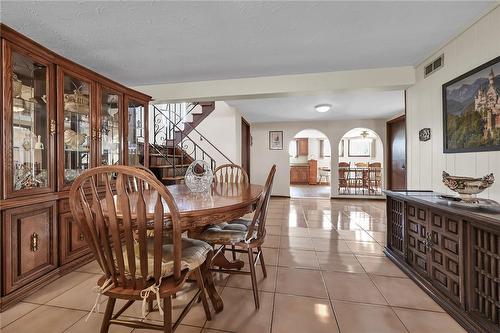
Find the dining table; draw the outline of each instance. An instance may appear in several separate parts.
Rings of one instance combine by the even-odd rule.
[[[264,187],[260,185],[239,183],[212,183],[208,192],[193,192],[184,184],[179,184],[166,186],[172,195],[179,211],[181,228],[183,232],[187,232],[189,236],[194,237],[208,226],[230,221],[239,218],[254,211],[257,203],[263,191]],[[212,275],[204,277],[208,295],[216,312],[223,311],[223,302],[215,286]],[[228,269],[240,269],[245,265],[242,260],[230,261],[220,251],[217,256],[211,261],[211,266],[215,266]],[[152,190],[145,190],[144,195],[146,210],[146,215],[152,217],[154,214],[159,192]],[[130,199],[132,220],[134,215],[137,192],[129,193]],[[164,220],[168,222],[170,215],[170,210],[164,201]],[[104,199],[101,203],[104,212],[106,210],[106,203]],[[117,218],[121,214],[117,206]]]

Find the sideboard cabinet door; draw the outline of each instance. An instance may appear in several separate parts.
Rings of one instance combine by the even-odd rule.
[[[463,256],[462,243],[463,236],[462,227],[463,220],[434,211],[431,214],[429,231],[431,235],[430,256],[429,264],[431,281],[436,288],[440,290],[443,294],[455,303],[459,305],[464,303],[462,287],[463,268],[462,261]]]
[[[85,239],[84,235],[73,218],[71,212],[67,212],[59,215],[60,231],[60,253],[61,265],[63,265],[76,259],[77,259],[90,252],[89,248]]]
[[[57,236],[56,213],[56,201],[5,210],[3,214],[3,224],[2,228],[4,261],[3,259],[4,282],[4,292],[8,293],[21,287],[52,270],[57,267]]]
[[[407,202],[407,213],[406,215],[407,219],[406,223],[407,233],[407,263],[423,277],[428,277],[428,249],[427,245],[428,235],[427,231],[428,219],[428,211],[424,208]]]
[[[388,223],[387,236],[387,246],[396,254],[403,258],[405,255],[404,225],[405,221],[405,204],[403,201],[392,199],[394,198],[387,198],[387,213],[388,211],[387,219]]]

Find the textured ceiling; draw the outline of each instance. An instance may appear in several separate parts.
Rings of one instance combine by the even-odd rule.
[[[174,2],[148,1],[56,1],[18,2],[1,1],[1,21],[61,54],[125,84],[134,85],[247,77],[414,65],[493,6],[494,2],[469,1],[427,2]]]
[[[226,101],[229,105],[237,108],[246,120],[252,122],[308,121],[334,120],[357,119],[386,119],[404,111],[404,92],[400,91],[345,91],[333,94],[323,95],[314,95],[294,96],[278,98],[253,99]],[[328,112],[324,113],[320,113],[315,110],[313,106],[324,103],[331,104],[333,108]]]

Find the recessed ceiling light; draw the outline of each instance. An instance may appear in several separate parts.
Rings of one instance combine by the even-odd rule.
[[[329,104],[320,104],[315,106],[316,111],[322,113],[327,112],[331,109],[331,105]]]

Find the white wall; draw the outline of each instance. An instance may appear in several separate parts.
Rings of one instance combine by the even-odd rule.
[[[495,9],[426,60],[416,68],[416,84],[407,90],[407,119],[408,167],[408,187],[412,189],[430,189],[444,193],[447,189],[442,185],[441,174],[444,169],[451,174],[470,176],[482,176],[490,172],[494,173],[498,180],[490,189],[484,192],[480,196],[500,201],[500,152],[486,152],[451,154],[443,154],[443,129],[441,88],[443,84],[480,65],[500,55],[500,6]],[[423,66],[444,52],[444,67],[424,79]],[[432,132],[431,140],[426,142],[420,142],[418,138],[418,130],[429,126]]]
[[[276,164],[277,168],[273,188],[273,195],[289,196],[289,163],[288,144],[298,132],[304,129],[316,129],[324,133],[328,138],[330,142],[332,151],[331,156],[332,175],[331,179],[332,195],[336,195],[338,190],[338,179],[334,176],[338,174],[337,161],[338,163],[338,143],[347,130],[358,127],[364,127],[369,128],[376,132],[385,143],[385,130],[386,124],[385,120],[377,119],[375,120],[357,120],[335,121],[311,122],[287,122],[265,123],[256,123],[252,124],[251,131],[253,139],[253,144],[251,148],[251,171],[252,183],[263,184],[272,165]],[[283,131],[284,143],[284,150],[269,150],[269,131]]]
[[[241,163],[241,114],[235,108],[231,107],[226,103],[222,101],[215,101],[215,110],[195,128],[223,153],[234,163],[240,165]],[[210,145],[204,141],[197,141],[198,144],[211,156],[216,160],[217,165],[225,164],[229,162]],[[189,136],[197,140],[199,137],[196,133],[192,132]]]

